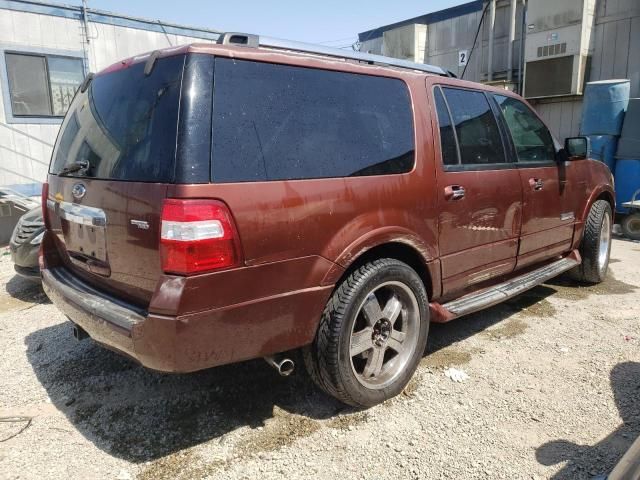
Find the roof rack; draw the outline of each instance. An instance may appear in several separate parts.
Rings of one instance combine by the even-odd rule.
[[[341,49],[306,43],[286,40],[243,33],[229,32],[220,34],[217,40],[218,44],[243,46],[256,48],[263,47],[318,54],[338,58],[355,60],[372,64],[390,66],[426,72],[443,76],[454,76],[452,73],[440,67],[426,64],[417,63],[385,56],[353,51],[349,51]]]

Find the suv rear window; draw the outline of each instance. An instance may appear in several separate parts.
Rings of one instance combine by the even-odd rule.
[[[214,101],[212,165],[212,177],[215,182],[232,182],[340,177],[402,173],[410,171],[414,164],[414,144],[412,110],[407,86],[398,79],[222,58],[216,58],[214,72]]]
[[[53,155],[53,160],[50,172],[55,174],[79,161],[89,161],[89,168],[74,172],[70,175],[102,179],[155,182],[170,182],[174,175],[179,102],[185,55],[159,58],[148,77],[144,73],[145,62],[138,63],[122,69],[96,76],[91,82],[86,92],[77,94],[64,121]]]

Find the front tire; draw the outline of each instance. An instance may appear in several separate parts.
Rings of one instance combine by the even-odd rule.
[[[592,205],[585,223],[585,227],[582,241],[579,249],[582,259],[582,263],[569,272],[571,278],[580,282],[594,284],[601,283],[605,279],[608,268],[611,245],[612,217],[612,212],[610,204],[604,200],[597,200]]]
[[[314,342],[304,349],[304,359],[308,372],[318,386],[344,403],[358,407],[369,407],[382,402],[400,393],[406,386],[416,369],[425,350],[429,324],[428,298],[422,281],[415,271],[404,263],[394,259],[379,259],[357,268],[337,287],[325,308]]]

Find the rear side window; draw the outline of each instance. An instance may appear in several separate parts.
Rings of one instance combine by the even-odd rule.
[[[149,76],[144,74],[145,62],[138,63],[122,69],[96,76],[91,82],[86,92],[77,95],[63,124],[53,155],[51,173],[57,174],[63,169],[81,161],[89,162],[89,167],[69,174],[75,176],[102,179],[155,182],[170,182],[174,176],[178,114],[181,84],[185,55],[159,58]]]
[[[477,165],[505,163],[506,159],[503,144],[497,122],[487,98],[483,92],[444,87],[443,91],[453,119],[460,151],[462,165]]]
[[[516,149],[519,162],[543,162],[554,161],[555,157],[555,149],[553,139],[549,131],[542,121],[522,102],[516,99],[510,97],[499,95],[494,95],[510,132]]]
[[[414,164],[414,140],[411,104],[405,83],[396,79],[222,58],[216,58],[214,72],[214,103],[212,165],[212,177],[215,182],[232,182],[340,177],[402,173],[410,171]]]

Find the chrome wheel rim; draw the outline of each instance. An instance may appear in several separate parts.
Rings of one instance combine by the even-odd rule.
[[[598,266],[600,271],[603,272],[607,269],[611,237],[611,222],[609,214],[605,213],[603,217],[603,220],[601,228],[599,249],[598,252]]]
[[[368,293],[358,310],[350,335],[349,352],[352,370],[359,383],[370,389],[382,389],[393,383],[403,372],[415,352],[419,336],[420,316],[417,298],[408,286],[400,282],[386,282],[376,287]]]

